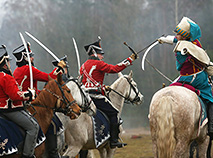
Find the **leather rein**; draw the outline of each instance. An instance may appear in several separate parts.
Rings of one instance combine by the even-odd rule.
[[[112,91],[119,95],[120,96],[125,99],[125,103],[129,103],[129,102],[133,104],[135,103],[133,102],[138,102],[140,99],[139,94],[139,90],[138,92],[134,86],[133,86],[131,82],[128,78],[124,76],[124,77],[128,82],[130,86],[130,88],[129,92],[128,97],[126,97],[121,94],[115,90],[111,88],[110,87],[110,91]],[[136,95],[134,99],[132,100],[130,99],[131,89],[133,89],[133,91],[134,91]]]
[[[82,100],[82,104],[83,102],[84,106],[79,105],[79,106],[82,110],[82,112],[86,112],[87,110],[91,108],[91,106],[90,106],[92,102],[92,99],[89,100],[88,97],[87,98],[84,92],[81,87],[81,86],[77,80],[79,80],[74,78],[69,78],[64,85],[71,81],[73,81],[78,87],[80,91],[81,95],[82,97],[83,95]]]
[[[57,98],[57,103],[56,101],[55,107],[51,108],[53,107],[46,106],[44,105],[30,104],[31,107],[36,111],[35,109],[34,106],[47,108],[50,109],[54,110],[56,112],[61,112],[66,115],[66,114],[70,113],[74,113],[74,114],[78,115],[77,113],[70,108],[68,107],[73,106],[74,102],[75,103],[77,102],[74,100],[70,102],[66,97],[62,88],[64,85],[61,86],[56,80],[55,81],[57,84],[62,94],[62,96],[60,96],[57,94],[53,92],[46,88],[44,88],[42,89],[48,92],[52,95]],[[66,104],[66,107],[64,108],[62,108],[62,104]],[[58,106],[62,101],[62,103],[58,108]],[[33,114],[34,116],[36,112]]]

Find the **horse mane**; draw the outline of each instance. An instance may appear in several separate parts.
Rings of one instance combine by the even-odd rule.
[[[44,93],[41,93],[42,92],[44,88],[48,86],[49,87],[54,87],[55,85],[55,81],[56,80],[52,79],[47,82],[42,90],[39,94],[33,102],[32,100],[32,104],[37,105],[41,105],[42,100],[46,99],[45,98],[45,97]],[[60,75],[57,75],[57,77],[56,81],[61,85],[65,84],[64,83],[64,81],[62,79],[62,74],[58,74]]]
[[[63,85],[65,83],[62,78],[62,74],[58,74],[57,76],[57,80],[60,85]]]

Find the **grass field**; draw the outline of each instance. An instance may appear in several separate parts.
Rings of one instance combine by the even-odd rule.
[[[153,158],[152,145],[151,137],[149,132],[148,130],[140,129],[136,129],[132,130],[127,130],[122,136],[123,141],[128,144],[128,145],[123,148],[117,149],[115,153],[114,158]],[[97,151],[95,149],[95,157],[98,158],[100,157]]]

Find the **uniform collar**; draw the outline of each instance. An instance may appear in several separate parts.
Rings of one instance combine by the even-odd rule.
[[[101,60],[97,57],[93,56],[89,56],[88,60],[89,59],[96,60]]]
[[[12,76],[11,72],[10,71],[3,68],[0,68],[0,72],[3,72],[7,74]]]

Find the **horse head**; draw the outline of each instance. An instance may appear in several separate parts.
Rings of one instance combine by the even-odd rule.
[[[94,103],[90,97],[88,93],[85,92],[85,88],[83,84],[82,86],[77,79],[70,77],[68,81],[66,82],[66,86],[70,89],[70,93],[71,93],[73,97],[81,108],[82,110],[82,112],[86,112],[89,116],[92,116],[96,114],[96,107]]]
[[[37,98],[31,103],[34,105],[41,105],[45,107],[50,108],[57,112],[61,112],[73,119],[77,118],[80,114],[81,113],[81,109],[76,102],[70,93],[70,89],[65,85],[64,85],[62,80],[60,75],[60,77],[57,77],[57,80],[51,80],[47,83],[39,94]]]
[[[137,85],[135,81],[133,79],[133,74],[132,69],[128,75],[124,75],[120,72],[118,73],[118,77],[119,77],[114,83],[111,87],[115,86],[117,84],[121,84],[123,85],[119,87],[123,87],[117,90],[123,93],[123,98],[125,98],[125,101],[130,102],[137,105],[142,104],[144,100],[143,96],[139,91],[137,87]],[[126,91],[124,92],[121,91]]]

